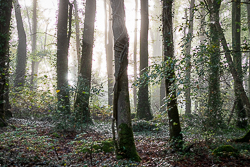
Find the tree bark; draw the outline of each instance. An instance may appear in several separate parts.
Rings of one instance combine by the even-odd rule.
[[[104,4],[105,10],[105,40],[106,58],[107,66],[108,84],[108,105],[111,106],[113,105],[113,95],[112,97],[113,89],[113,83],[114,79],[113,74],[114,76],[113,67],[113,39],[112,28],[111,7],[109,2],[108,5],[108,9],[109,7],[108,11],[106,6],[107,4],[106,0],[105,0]]]
[[[81,61],[80,76],[78,79],[77,97],[76,98],[75,105],[75,109],[79,114],[81,119],[85,122],[92,123],[90,116],[89,102],[91,86],[91,81],[92,61],[92,56],[94,40],[94,24],[95,20],[96,4],[96,0],[88,0],[86,1],[85,14],[84,29],[83,33],[82,48],[82,56]]]
[[[9,49],[10,29],[11,11],[12,9],[12,0],[2,0],[0,4],[0,68],[1,66],[0,71],[0,127],[6,126],[8,125],[5,119],[5,110],[6,100],[7,100],[5,95],[7,87],[9,86],[5,83],[7,83],[8,68],[9,67],[5,65],[8,64],[9,58]]]
[[[187,42],[185,50],[186,62],[186,74],[187,88],[185,92],[186,104],[186,109],[185,114],[191,114],[191,90],[190,86],[191,74],[191,57],[190,53],[191,49],[191,44],[193,36],[193,26],[194,12],[195,0],[191,0],[189,12],[188,31],[187,35],[186,33],[186,38]]]
[[[170,139],[173,140],[182,140],[181,128],[180,123],[178,110],[177,105],[176,89],[174,83],[175,85],[174,57],[173,32],[173,27],[172,14],[173,16],[172,9],[173,1],[171,0],[163,0],[162,25],[163,23],[163,37],[164,55],[164,59],[166,63],[167,75],[165,78],[166,96],[169,100],[168,107],[167,105],[169,123]]]
[[[134,58],[133,56],[134,62],[134,81],[138,80],[137,79],[137,35],[138,27],[137,29],[138,19],[138,13],[137,15],[138,9],[138,0],[135,0],[135,20],[134,35],[134,53],[133,51]],[[137,110],[137,87],[135,86],[134,85],[133,90],[134,106],[136,112]]]
[[[143,78],[143,83],[142,81],[140,88],[139,86],[138,97],[137,116],[138,120],[139,119],[151,120],[153,117],[152,112],[151,114],[150,106],[148,86],[148,78],[144,78],[148,76],[147,75],[148,71],[147,72],[148,64],[148,29],[149,25],[148,12],[148,0],[141,0],[141,24],[140,43],[140,78]]]
[[[233,57],[234,65],[237,71],[237,73],[241,81],[242,86],[243,84],[243,80],[242,63],[241,46],[241,23],[240,25],[241,19],[241,7],[240,0],[237,0],[232,2],[232,39],[233,53]],[[236,85],[234,82],[234,89],[236,101],[236,105],[235,108],[237,115],[237,119],[236,126],[239,128],[246,128],[247,124],[246,116],[246,112],[242,103],[242,101],[238,92],[238,90]]]
[[[218,30],[219,37],[221,41],[221,43],[223,47],[224,53],[225,51],[225,56],[229,66],[230,71],[232,75],[237,88],[238,88],[239,94],[244,106],[245,106],[247,113],[248,118],[250,118],[250,103],[243,86],[239,76],[234,66],[232,58],[230,54],[230,51],[227,45],[227,42],[225,38],[224,33],[218,20],[217,22],[216,20],[215,25],[217,32]]]
[[[18,46],[17,51],[16,66],[16,70],[15,75],[16,73],[14,84],[15,87],[20,86],[24,86],[25,82],[26,61],[27,57],[26,56],[27,51],[26,50],[27,47],[26,42],[26,34],[24,28],[21,14],[20,7],[18,0],[16,0],[14,3],[15,9],[15,13],[17,25],[18,35]]]
[[[115,61],[115,83],[114,87],[113,116],[116,121],[116,126],[118,134],[118,150],[116,151],[118,154],[117,156],[120,158],[128,158],[135,161],[140,161],[141,159],[138,154],[136,150],[132,128],[131,119],[130,103],[129,98],[127,69],[128,65],[128,56],[129,40],[125,23],[125,19],[124,0],[111,0],[112,13],[113,17],[113,29],[114,39]]]
[[[222,2],[214,1],[213,2],[209,0],[208,3],[210,10],[209,16],[210,18],[210,22],[211,22],[209,26],[210,30],[210,38],[209,51],[210,57],[209,82],[208,103],[208,109],[206,113],[208,118],[207,123],[208,128],[214,127],[214,124],[221,123],[222,118],[221,117],[221,112],[220,81],[220,75],[219,77],[220,71],[220,47],[219,34],[217,30],[216,32],[216,28],[214,22],[218,21],[219,19],[219,11],[221,3]]]
[[[248,22],[247,20],[248,24],[248,36],[250,39],[250,0],[246,0],[247,4],[248,2],[247,7],[247,18]],[[248,61],[249,61],[248,64],[248,98],[250,98],[250,53],[248,53],[249,58]]]
[[[67,30],[68,20],[68,10],[69,0],[60,0],[59,3],[58,23],[57,26],[58,27],[57,32],[57,86],[58,94],[57,92],[58,104],[58,110],[63,111],[68,114],[70,111],[69,91],[68,88],[68,47],[69,47]]]
[[[37,31],[37,0],[33,0],[33,11],[32,28],[32,57],[31,74],[31,83],[30,81],[31,86],[31,90],[33,90],[36,86],[36,81],[35,81],[37,77],[35,76],[37,76],[37,72],[35,72],[36,60],[36,49],[37,33],[36,35]]]
[[[77,63],[78,72],[79,74],[80,70],[80,62],[81,58],[80,49],[80,34],[79,21],[80,21],[78,13],[78,7],[77,0],[74,0],[74,7],[75,11],[74,9],[75,13],[74,12],[75,16],[75,23],[76,39],[76,45],[77,59],[78,65]]]

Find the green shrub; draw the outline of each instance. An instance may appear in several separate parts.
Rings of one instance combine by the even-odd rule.
[[[224,145],[217,147],[214,151],[213,149],[213,154],[217,156],[227,157],[232,156],[237,157],[239,155],[239,151],[232,146],[230,145]]]
[[[154,123],[150,121],[140,120],[139,121],[133,122],[133,130],[134,132],[149,131],[157,131],[161,129],[159,128],[157,123]]]

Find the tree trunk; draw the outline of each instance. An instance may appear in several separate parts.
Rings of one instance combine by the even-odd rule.
[[[0,127],[6,126],[8,125],[5,120],[5,113],[6,97],[5,95],[7,87],[8,87],[7,82],[8,67],[5,65],[8,64],[9,58],[9,48],[10,26],[11,14],[12,4],[12,0],[2,0],[0,4],[0,68],[0,94]]]
[[[232,39],[233,53],[233,57],[234,65],[236,69],[241,82],[242,85],[243,83],[242,62],[241,47],[241,24],[239,24],[241,21],[241,7],[240,0],[235,0],[237,1],[232,2]],[[234,88],[236,103],[235,109],[237,114],[237,121],[236,126],[239,128],[246,128],[247,124],[246,116],[246,112],[240,98],[240,93],[239,95],[238,90],[236,85],[234,82]]]
[[[208,4],[210,8],[210,30],[210,44],[209,48],[210,58],[209,81],[208,109],[206,113],[208,118],[207,123],[207,125],[210,129],[210,127],[214,127],[214,124],[218,124],[222,122],[221,113],[221,109],[220,88],[220,75],[219,77],[220,71],[220,42],[218,37],[219,35],[214,23],[215,22],[219,20],[219,14],[220,4],[222,3],[215,1],[213,2],[209,0]]]
[[[80,50],[80,34],[79,21],[80,21],[78,13],[78,7],[77,0],[74,0],[74,7],[75,11],[74,9],[75,13],[74,12],[75,16],[75,23],[76,39],[76,46],[77,58],[78,66],[77,64],[78,70],[78,74],[80,71],[80,61],[81,57]]]
[[[164,55],[164,59],[166,63],[167,75],[165,78],[166,96],[169,100],[168,106],[167,107],[168,111],[169,123],[170,139],[173,140],[182,140],[181,128],[180,123],[178,110],[177,105],[176,89],[174,83],[175,85],[175,80],[174,61],[174,57],[173,32],[173,28],[172,15],[173,15],[172,11],[172,7],[173,1],[171,0],[163,0],[163,7],[162,18],[163,24],[163,37]]]
[[[60,111],[64,111],[65,113],[69,113],[70,111],[69,91],[68,88],[68,47],[69,47],[67,30],[68,20],[68,8],[69,0],[60,0],[59,3],[58,23],[57,28],[58,26],[57,33],[57,87],[58,91],[57,95],[58,101],[58,110]]]
[[[185,50],[186,62],[186,74],[187,88],[185,92],[186,104],[186,109],[185,114],[191,114],[191,90],[190,86],[191,72],[191,57],[190,53],[191,49],[191,44],[193,36],[193,26],[194,12],[195,0],[191,0],[189,12],[189,22],[186,23],[190,23],[188,25],[188,34],[186,34],[186,38],[187,42]]]
[[[249,3],[245,5],[247,5],[247,15],[248,29],[248,36],[250,39],[250,0],[246,0],[247,3]],[[248,53],[249,58],[248,59],[249,63],[248,61],[248,98],[250,98],[250,54]]]
[[[223,51],[224,49],[226,59],[228,63],[230,71],[233,77],[235,83],[240,95],[241,101],[242,99],[243,104],[246,108],[248,118],[250,118],[250,103],[243,86],[239,76],[234,66],[231,55],[230,56],[230,51],[227,45],[227,41],[226,40],[222,29],[220,25],[219,20],[215,22],[215,26],[220,38],[222,46],[223,46]]]
[[[32,28],[32,59],[31,76],[31,83],[30,81],[31,86],[31,90],[33,90],[36,86],[36,79],[37,73],[35,73],[35,69],[36,57],[36,49],[37,33],[36,35],[37,31],[37,0],[33,0],[33,16],[32,23],[33,21]]]
[[[136,150],[132,128],[131,119],[130,103],[129,98],[127,69],[128,65],[128,56],[129,40],[125,23],[125,19],[124,0],[111,0],[111,4],[113,17],[113,29],[114,39],[115,61],[115,80],[114,91],[113,112],[113,116],[116,121],[116,126],[118,134],[118,147],[116,152],[118,153],[117,157],[122,158],[128,158],[135,161],[140,161],[141,159],[138,154]]]
[[[148,0],[141,0],[141,25],[140,44],[140,78],[143,78],[143,83],[142,81],[140,88],[139,86],[138,97],[137,116],[138,120],[139,119],[151,120],[153,117],[150,108],[149,94],[148,87],[148,78],[146,78],[147,76],[148,70],[147,72],[148,64],[148,28],[149,24],[148,13]]]
[[[165,79],[163,78],[161,82],[160,89],[160,105],[161,109],[159,110],[164,111],[166,111],[165,99],[164,101],[165,97],[166,90],[165,85]]]
[[[201,70],[199,76],[198,81],[198,85],[196,86],[198,89],[198,100],[196,97],[195,101],[197,108],[195,107],[196,110],[199,111],[198,114],[201,115],[201,110],[206,107],[205,106],[206,104],[205,99],[203,95],[207,93],[206,92],[204,88],[208,86],[206,86],[207,83],[203,81],[204,74],[201,73]],[[204,7],[203,6],[200,10],[200,29],[199,27],[200,34],[199,32],[200,46],[201,52],[204,52],[205,47],[203,47],[207,44],[205,43],[206,27],[206,11]],[[202,64],[204,64],[204,58],[202,61]]]
[[[18,0],[16,0],[14,3],[15,9],[15,13],[17,25],[18,35],[18,43],[16,67],[16,74],[14,84],[15,87],[20,86],[24,86],[25,82],[26,61],[26,47],[27,49],[26,40],[26,34],[24,28],[21,14],[20,7]]]
[[[96,0],[87,0],[86,2],[85,13],[84,30],[83,34],[82,47],[82,56],[81,61],[80,76],[78,80],[77,97],[76,96],[75,106],[75,110],[79,113],[81,120],[85,122],[92,123],[90,116],[89,101],[91,85],[91,81],[92,61],[92,56],[94,40],[94,24],[95,20],[96,4]]]
[[[138,19],[138,13],[137,15],[138,9],[138,0],[135,0],[135,20],[134,35],[134,53],[133,51],[134,58],[133,56],[134,62],[134,81],[136,81],[137,77],[137,35],[138,27],[137,29]],[[133,88],[134,107],[135,111],[137,111],[137,88],[135,85]]]
[[[107,4],[106,0],[105,0],[104,4],[105,10],[105,40],[106,58],[107,66],[108,84],[108,105],[111,106],[113,105],[113,95],[112,97],[113,89],[113,81],[114,79],[113,74],[114,76],[113,67],[113,39],[112,28],[111,7],[109,2],[108,4],[109,10],[109,14],[107,11],[107,10],[106,6]],[[108,30],[107,28],[108,26]]]

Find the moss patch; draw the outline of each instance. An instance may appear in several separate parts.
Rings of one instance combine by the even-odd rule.
[[[213,152],[214,155],[226,157],[232,156],[237,157],[239,155],[239,151],[232,146],[230,145],[223,145],[221,146],[216,148]]]
[[[96,153],[102,152],[107,153],[114,152],[115,148],[114,150],[114,142],[111,140],[107,140],[103,141],[96,141],[94,145],[91,144],[93,143],[86,143],[82,145],[81,152],[86,153],[88,152],[89,153],[93,152]]]
[[[134,161],[140,162],[141,160],[141,159],[136,150],[135,143],[134,145],[134,140],[132,128],[127,125],[127,124],[124,123],[119,125],[119,144],[119,148],[117,158],[120,159],[124,158],[128,158]]]

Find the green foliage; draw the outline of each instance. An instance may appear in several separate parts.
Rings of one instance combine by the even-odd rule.
[[[98,104],[93,104],[90,111],[91,111],[91,115],[94,120],[106,121],[107,120],[111,119],[112,113],[112,106],[102,106],[102,107]]]
[[[78,149],[79,149],[79,152],[86,153],[97,153],[101,152],[108,153],[114,152],[114,144],[112,140],[110,139],[103,141],[88,142],[84,142]]]
[[[213,154],[219,156],[227,157],[232,156],[237,157],[239,155],[239,151],[232,146],[230,145],[223,145],[219,147],[214,150],[213,149]]]
[[[160,129],[159,124],[153,122],[151,121],[140,120],[133,122],[133,131],[135,132],[150,131],[159,131]]]
[[[29,118],[33,119],[38,120],[42,119],[44,117],[50,117],[52,113],[52,111],[55,107],[56,100],[53,94],[50,90],[46,91],[39,90],[35,91],[31,91],[29,87],[22,87],[14,88],[10,87],[10,91],[11,90],[9,94],[10,98],[10,102],[12,106],[12,110],[11,110],[14,116],[18,118]]]

